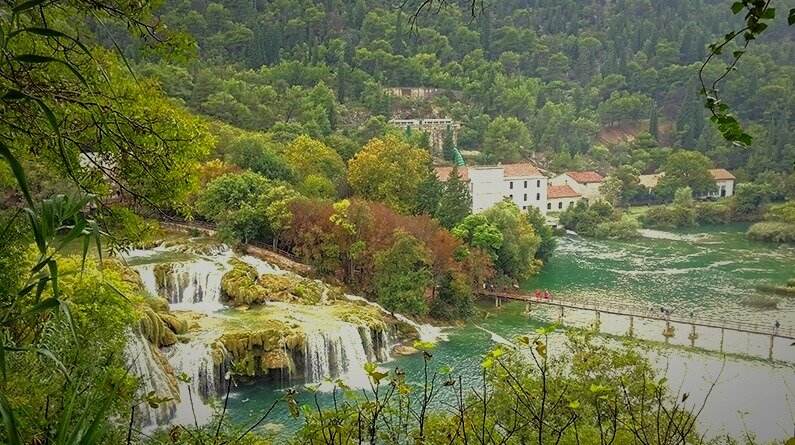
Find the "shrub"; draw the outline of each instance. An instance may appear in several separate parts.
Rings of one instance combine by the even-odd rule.
[[[725,205],[714,203],[704,203],[696,205],[696,220],[698,224],[707,225],[722,224],[726,224],[734,220],[731,208]]]
[[[601,223],[596,226],[593,232],[593,236],[601,238],[616,239],[628,239],[637,237],[640,226],[636,221],[629,219],[624,219],[619,221],[610,221]]]
[[[748,230],[747,233],[748,238],[754,240],[781,243],[795,243],[795,224],[791,224],[778,222],[762,222],[753,224]]]

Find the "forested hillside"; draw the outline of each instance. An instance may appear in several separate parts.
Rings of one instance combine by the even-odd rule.
[[[324,140],[345,158],[382,129],[390,116],[448,116],[463,122],[458,144],[461,149],[482,151],[482,162],[515,161],[534,152],[543,153],[551,169],[597,168],[601,170],[631,162],[641,173],[654,171],[669,152],[657,146],[700,150],[717,164],[752,178],[765,170],[790,171],[795,160],[792,111],[795,107],[793,30],[778,19],[750,49],[720,88],[755,138],[752,148],[740,150],[727,145],[708,122],[696,76],[708,44],[739,25],[742,17],[732,15],[728,2],[713,0],[572,0],[553,2],[518,0],[499,2],[470,17],[470,11],[453,7],[424,12],[411,21],[417,5],[387,6],[382,2],[325,0],[226,1],[170,0],[161,9],[159,16],[170,27],[183,28],[196,37],[197,59],[182,66],[160,62],[130,50],[143,73],[157,76],[168,94],[185,102],[190,110],[244,129],[283,134],[287,140],[302,132]],[[382,87],[437,87],[452,91],[427,102],[387,96]],[[726,66],[719,60],[707,67],[708,78],[716,78]],[[651,133],[632,144],[617,144],[622,139],[633,139],[639,130]],[[791,0],[780,5],[780,11],[794,6]]]

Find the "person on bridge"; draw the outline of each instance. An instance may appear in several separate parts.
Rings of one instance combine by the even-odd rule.
[[[542,299],[541,298],[541,291],[540,289],[536,289],[535,292],[535,298],[538,300]]]
[[[777,319],[775,322],[775,328],[774,333],[777,334],[780,327],[781,326],[779,321]]]
[[[550,300],[550,292],[547,290],[545,290],[544,293],[544,299],[549,300]]]

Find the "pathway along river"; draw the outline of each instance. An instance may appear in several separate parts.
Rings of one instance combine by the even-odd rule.
[[[795,276],[795,246],[779,246],[747,241],[742,225],[673,232],[646,231],[641,239],[630,241],[607,241],[568,236],[561,239],[554,258],[541,274],[524,285],[528,292],[540,287],[567,299],[608,303],[631,303],[643,307],[667,307],[677,316],[693,315],[702,320],[719,319],[774,324],[778,319],[784,328],[795,326],[795,298],[778,297],[778,309],[761,309],[748,306],[743,301],[759,296],[753,285],[765,281],[782,284]],[[747,428],[761,441],[786,439],[792,436],[795,425],[795,346],[777,340],[776,361],[772,363],[763,359],[727,357],[719,384],[702,414],[700,427],[712,436],[725,432],[739,438]],[[491,316],[446,331],[450,339],[437,345],[433,359],[435,366],[453,365],[456,374],[462,374],[468,387],[479,383],[481,356],[494,346],[490,335],[477,327],[482,327],[509,339],[530,332],[536,327],[557,317],[557,309],[534,306],[532,319],[523,314],[524,304],[516,302],[495,309],[485,302],[482,306]],[[691,400],[702,400],[706,390],[705,379],[716,378],[725,359],[719,353],[677,348],[660,348],[651,355],[660,370],[668,369],[669,382],[674,388],[683,383],[682,391],[690,393]],[[279,386],[248,386],[235,389],[230,399],[230,412],[235,421],[249,424],[260,415],[289,382]],[[769,339],[741,334],[733,336],[726,335],[727,350],[766,357]],[[280,434],[287,434],[298,423],[288,418],[284,409],[268,418],[269,428],[281,428]],[[421,357],[400,357],[384,366],[405,368],[409,375],[420,375]],[[662,342],[661,325],[635,322],[635,332],[639,337]],[[602,331],[618,334],[627,331],[627,320],[602,315]],[[581,327],[593,320],[593,313],[566,314],[566,322]],[[671,342],[675,344],[689,344],[688,330],[680,326]],[[717,341],[716,333],[702,332],[697,342]]]

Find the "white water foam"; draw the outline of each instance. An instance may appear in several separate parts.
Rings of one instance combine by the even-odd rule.
[[[382,313],[390,315],[398,320],[411,326],[416,330],[421,341],[434,342],[449,340],[447,334],[442,331],[443,328],[434,326],[427,324],[419,324],[401,314],[389,311],[377,303],[368,300],[359,296],[349,294],[345,294],[346,298],[351,301],[363,302],[371,306],[378,308]]]

